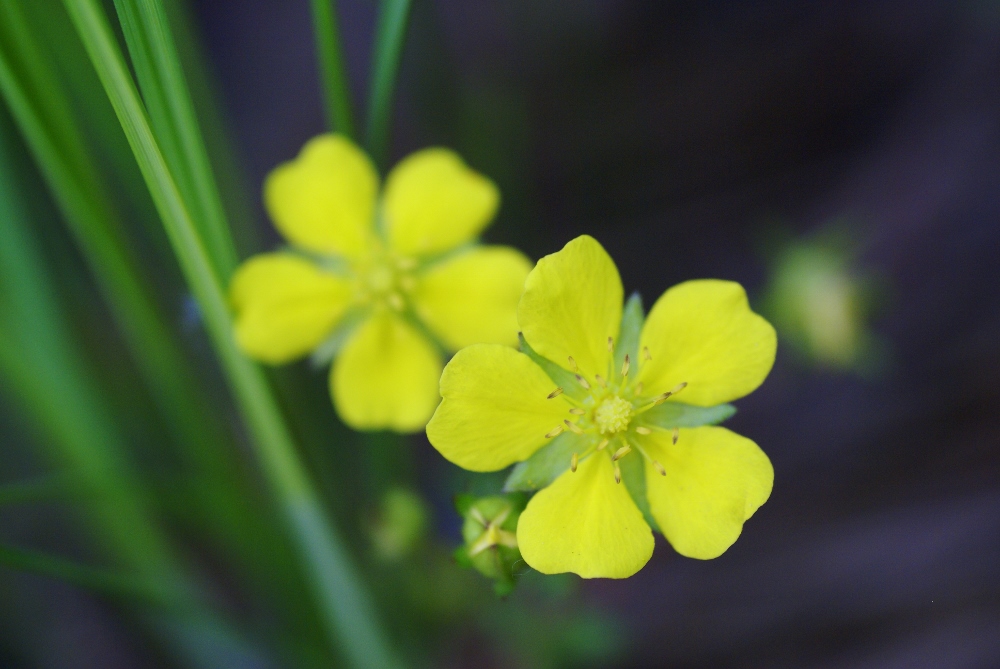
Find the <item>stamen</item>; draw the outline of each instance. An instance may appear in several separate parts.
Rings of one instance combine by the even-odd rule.
[[[616,461],[614,464],[614,475],[616,483],[619,484],[621,483],[621,472],[620,467]]]
[[[555,390],[548,394],[547,399],[552,399],[562,394],[564,391],[562,387],[557,387]]]
[[[400,286],[404,291],[411,292],[416,286],[416,281],[413,277],[408,275],[403,275],[405,276],[400,277],[398,281]]]
[[[416,259],[411,257],[402,257],[397,259],[396,264],[399,269],[404,271],[409,270],[415,269],[418,263]]]
[[[645,435],[651,434],[652,431],[647,427],[643,426],[637,426],[635,429],[638,434]]]
[[[631,447],[627,444],[617,450],[612,456],[612,462],[616,461],[627,455],[631,452]]]
[[[591,386],[586,380],[585,378],[578,374],[575,374],[576,378],[580,384],[584,389],[590,390]]]
[[[636,386],[635,391],[635,395],[637,396],[641,396],[644,387],[643,382],[639,382]]]
[[[654,398],[653,403],[654,406],[660,404],[670,397],[680,392],[688,385],[687,382],[683,382],[671,390],[664,393]]]
[[[642,353],[644,361],[650,361],[651,359],[651,355],[649,351],[648,346],[644,346],[643,349]]]
[[[677,394],[687,387],[688,383],[686,382],[682,382],[672,389],[670,392],[673,395]]]
[[[609,439],[605,438],[598,445],[596,449],[598,451],[600,451],[604,449],[609,443]]]
[[[405,304],[401,296],[397,293],[393,292],[388,295],[386,299],[391,308],[397,311],[403,311]]]
[[[574,407],[569,410],[569,413],[576,415],[585,415],[586,411],[583,409],[578,407]]]
[[[564,420],[564,423],[568,429],[578,435],[583,435],[583,430],[575,423],[571,422],[568,420]]]
[[[595,374],[595,381],[604,388],[607,388],[607,384],[606,382],[601,375],[597,374]]]
[[[653,460],[652,463],[654,467],[661,476],[666,476],[666,471],[662,464],[657,461],[658,460]]]
[[[571,370],[575,372],[578,371],[578,366],[572,355],[568,356],[568,362],[571,369]]]
[[[672,438],[672,442],[675,446],[677,444],[679,437],[679,430],[678,426],[673,428]]]
[[[609,352],[613,352],[614,348],[613,339],[610,335],[607,340],[608,342],[608,350]]]
[[[630,367],[630,359],[628,354],[624,355],[624,359],[621,370],[621,377],[627,377]]]
[[[573,473],[577,472],[578,464],[578,455],[575,451],[572,455],[570,463],[570,468]]]
[[[546,439],[547,438],[553,438],[561,434],[564,430],[563,426],[559,425],[544,435]]]

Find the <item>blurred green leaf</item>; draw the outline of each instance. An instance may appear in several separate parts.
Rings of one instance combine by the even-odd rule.
[[[350,90],[348,83],[336,7],[336,0],[311,0],[312,17],[322,90],[327,116],[327,122],[329,129],[355,140],[355,132]]]
[[[384,168],[388,148],[394,90],[411,6],[410,0],[380,0],[378,19],[377,19],[370,85],[370,92],[367,123],[367,150],[379,167]]]

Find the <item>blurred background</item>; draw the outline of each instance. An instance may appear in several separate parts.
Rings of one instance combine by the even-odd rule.
[[[994,2],[630,2],[625,0],[478,2],[427,0],[413,3],[395,107],[390,162],[426,145],[448,145],[500,185],[504,203],[486,241],[516,245],[536,260],[584,232],[598,238],[617,262],[627,291],[639,291],[648,305],[677,281],[706,277],[738,280],[779,331],[778,363],[763,387],[742,401],[726,426],[755,440],[774,462],[775,491],[727,554],[706,563],[679,557],[659,535],[652,561],[632,579],[589,581],[524,573],[514,594],[499,600],[487,579],[453,564],[450,552],[462,542],[454,494],[497,492],[503,478],[464,473],[442,459],[424,439],[352,434],[338,423],[326,392],[326,373],[302,363],[273,371],[273,382],[326,503],[348,540],[396,644],[416,667],[1000,668],[1000,50],[1000,5]],[[204,334],[110,107],[59,3],[24,4],[30,19],[47,11],[44,45],[58,62],[129,237],[203,393],[214,448],[174,449],[139,376],[26,148],[13,132],[11,156],[65,330],[89,371],[81,372],[141,483],[135,491],[197,585],[239,630],[218,666],[277,667],[339,666],[327,648]],[[0,386],[0,482],[36,482],[0,493],[0,543],[39,552],[0,560],[0,667],[184,667],[163,629],[133,602],[150,594],[105,573],[73,567],[101,563],[102,544],[80,517],[96,492],[67,481],[41,421],[10,382]],[[259,202],[261,179],[325,126],[307,1],[193,0],[171,6],[242,257],[280,243]],[[341,0],[338,5],[354,99],[366,98],[375,3]],[[73,557],[72,564],[38,562],[41,553]]]

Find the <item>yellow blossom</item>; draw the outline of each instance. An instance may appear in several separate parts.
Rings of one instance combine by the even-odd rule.
[[[442,401],[426,429],[431,443],[449,460],[472,471],[494,471],[525,460],[510,477],[538,489],[518,521],[517,539],[524,561],[542,573],[574,572],[584,577],[627,578],[649,561],[653,548],[651,525],[656,526],[679,553],[702,560],[717,557],[736,541],[746,520],[769,498],[774,472],[766,455],[750,440],[713,424],[733,412],[725,403],[748,394],[763,382],[773,363],[777,341],[772,326],[751,310],[740,284],[715,280],[688,281],[665,291],[642,323],[641,304],[623,311],[623,288],[614,262],[594,239],[585,235],[570,242],[564,249],[541,260],[528,276],[516,314],[525,341],[521,351],[485,343],[464,348],[447,364],[441,379]]]
[[[515,307],[531,263],[514,248],[475,245],[476,238],[491,221],[499,205],[499,191],[491,181],[468,168],[454,152],[440,148],[425,149],[407,157],[391,170],[380,193],[378,173],[369,158],[350,141],[340,135],[322,135],[309,141],[296,159],[275,168],[264,184],[264,203],[279,232],[289,241],[288,249],[251,257],[237,270],[230,287],[230,298],[236,313],[235,337],[242,350],[254,358],[277,365],[313,352],[316,359],[338,354],[330,375],[331,393],[341,419],[354,429],[391,429],[404,433],[423,428],[439,400],[437,385],[443,363],[443,352],[480,342],[513,345],[516,341]]]

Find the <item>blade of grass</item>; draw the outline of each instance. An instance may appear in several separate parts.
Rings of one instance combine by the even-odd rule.
[[[228,280],[237,263],[237,256],[193,105],[162,3],[149,0],[114,0],[140,88],[155,136],[183,197],[216,271],[224,282]]]
[[[262,370],[242,355],[232,337],[232,324],[225,294],[186,205],[157,144],[145,112],[98,0],[63,0],[67,7],[129,140],[184,273],[201,308],[205,324],[251,433],[262,468],[279,500],[305,564],[305,570],[313,584],[332,639],[355,667],[397,667],[368,595],[341,540],[324,513],[318,497],[298,455],[279,408]]]
[[[366,138],[368,152],[380,167],[384,169],[387,156],[392,110],[393,96],[411,5],[410,0],[380,0],[372,64]]]
[[[354,140],[355,132],[350,91],[347,78],[336,7],[336,0],[311,0],[312,17],[319,70],[328,126],[331,131],[341,133]]]
[[[127,460],[125,444],[63,319],[36,240],[31,236],[30,214],[19,187],[18,173],[7,116],[0,112],[0,236],[5,241],[0,246],[0,381],[53,450],[57,460],[89,490],[101,491],[79,507],[90,519],[103,547],[134,577],[164,592],[163,609],[150,613],[162,624],[177,630],[190,629],[189,633],[176,632],[177,642],[184,646],[185,657],[202,659],[197,664],[207,669],[219,666],[215,649],[198,646],[191,624],[210,620],[211,627],[221,633],[227,645],[243,646],[204,606],[192,581],[180,567],[169,543],[151,519],[138,480]],[[21,554],[23,565],[39,567],[39,560],[25,562]]]

